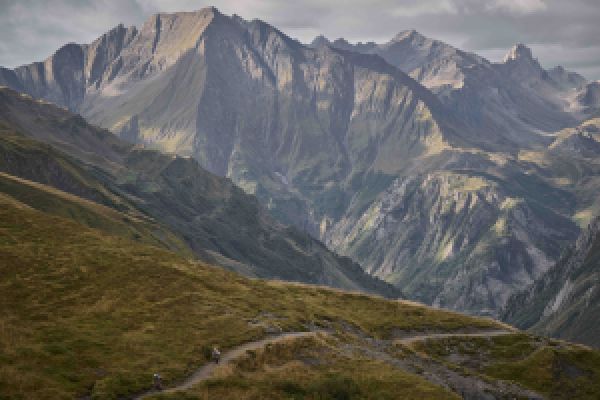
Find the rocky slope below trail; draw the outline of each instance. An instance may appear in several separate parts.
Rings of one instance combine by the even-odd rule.
[[[596,218],[581,234],[574,246],[567,249],[559,261],[543,276],[527,289],[511,297],[502,314],[502,319],[521,328],[537,333],[600,347],[600,323],[598,317],[600,313],[600,218]]]
[[[83,119],[55,106],[36,101],[4,87],[0,92],[0,170],[34,181],[43,183],[136,216],[149,217],[170,235],[177,235],[177,245],[183,242],[201,259],[208,260],[250,276],[328,285],[344,289],[365,291],[397,298],[400,293],[390,285],[365,274],[359,265],[330,251],[320,242],[295,228],[280,224],[261,208],[256,198],[243,192],[229,180],[212,174],[205,170],[194,160],[142,149],[126,143],[106,131],[87,124]],[[40,140],[52,145],[43,145]]]

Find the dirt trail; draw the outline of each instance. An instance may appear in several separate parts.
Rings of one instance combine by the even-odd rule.
[[[212,377],[216,368],[220,366],[228,363],[244,355],[247,351],[259,349],[269,344],[288,339],[294,339],[314,336],[319,333],[326,333],[326,331],[311,331],[307,332],[298,332],[284,333],[268,337],[257,341],[245,343],[222,354],[219,365],[211,362],[204,365],[198,369],[190,376],[178,385],[161,391],[151,390],[145,392],[132,399],[143,399],[149,396],[160,393],[171,393],[186,390],[199,383]],[[495,330],[491,331],[484,331],[473,333],[427,333],[401,338],[394,340],[395,343],[411,346],[413,343],[429,339],[438,339],[452,337],[491,337],[509,334],[513,334],[513,331],[505,330]]]
[[[458,394],[465,399],[527,398],[533,400],[544,400],[542,395],[514,383],[500,380],[488,381],[475,374],[467,374],[454,370],[435,360],[415,354],[401,359],[392,357],[384,350],[380,355],[380,359],[385,362],[407,371],[419,374],[431,383],[444,387]],[[488,338],[519,333],[511,328],[503,330],[492,330],[475,332],[453,333],[439,333],[419,334],[397,339],[393,343],[410,347],[416,343],[430,339],[459,338]]]
[[[325,331],[311,331],[309,332],[298,332],[284,333],[272,336],[256,341],[243,344],[226,352],[222,353],[219,365],[212,362],[204,365],[198,369],[190,376],[177,386],[160,391],[150,390],[133,398],[135,399],[143,399],[149,396],[160,393],[169,393],[186,390],[199,383],[210,378],[216,368],[238,358],[246,353],[246,351],[259,349],[269,344],[288,339],[292,339],[310,337]]]
[[[472,333],[436,333],[422,334],[401,338],[394,340],[395,343],[405,345],[410,345],[416,342],[423,341],[429,339],[438,339],[458,337],[491,337],[505,335],[510,334],[514,334],[514,331],[504,330],[494,330],[492,331],[484,331]]]

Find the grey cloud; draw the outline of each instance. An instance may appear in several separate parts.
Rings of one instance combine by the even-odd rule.
[[[30,0],[3,0],[0,4],[0,65],[13,66],[43,59],[63,44],[70,42],[88,42],[120,22],[141,14],[141,7],[134,1],[85,0],[81,1],[70,0],[37,2]]]
[[[218,0],[208,1],[186,0],[54,0],[45,2],[30,0],[0,0],[0,65],[11,66],[43,59],[65,42],[87,42],[119,23],[140,25],[150,14],[161,11],[168,12],[199,9],[212,3],[226,14],[237,14],[249,19],[259,18],[274,25],[291,36],[306,42],[321,33],[332,39],[343,37],[351,41],[386,41],[402,30],[414,28],[427,35],[497,60],[516,42],[523,42],[531,46],[543,65],[548,67],[558,64],[574,69],[592,79],[600,79],[600,23],[600,2],[595,0],[374,0],[367,2],[360,0],[297,0],[293,2],[283,2],[279,0]]]

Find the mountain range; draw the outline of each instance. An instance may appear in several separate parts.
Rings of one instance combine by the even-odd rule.
[[[562,251],[600,210],[598,84],[560,67],[544,70],[527,47],[519,43],[498,64],[411,31],[402,32],[387,43],[351,44],[341,39],[332,42],[321,36],[309,45],[296,41],[265,22],[224,15],[213,7],[194,12],[154,15],[139,28],[119,25],[88,45],[68,44],[44,61],[0,71],[0,84],[64,107],[138,147],[77,145],[77,137],[58,139],[61,150],[95,165],[97,153],[129,173],[116,173],[119,191],[126,188],[131,198],[144,200],[135,206],[181,234],[192,251],[206,221],[195,225],[197,209],[191,205],[209,183],[225,194],[209,201],[220,206],[209,217],[221,228],[223,221],[238,221],[197,248],[258,268],[275,265],[269,258],[254,256],[229,238],[237,236],[239,219],[255,216],[254,224],[285,238],[291,249],[319,248],[320,258],[341,260],[304,233],[324,242],[330,250],[352,259],[353,288],[366,276],[356,266],[397,286],[407,296],[432,305],[497,317],[511,295],[528,287],[558,261]],[[286,267],[274,274],[281,278],[333,284],[339,278],[300,279]],[[279,247],[254,230],[246,235],[253,247],[261,237],[261,248]],[[304,271],[313,259],[304,257],[308,264],[288,268]],[[140,146],[165,153],[134,150]],[[113,147],[127,147],[126,156]],[[102,171],[112,170],[113,164],[104,164]],[[32,122],[24,119],[19,125],[25,127]],[[73,116],[71,124],[84,123]],[[222,197],[232,202],[222,207]]]

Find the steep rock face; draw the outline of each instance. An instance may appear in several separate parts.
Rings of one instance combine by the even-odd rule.
[[[255,197],[245,193],[228,179],[216,176],[203,169],[195,160],[143,149],[123,142],[109,132],[87,124],[83,119],[53,105],[38,101],[3,87],[0,92],[0,170],[24,178],[46,184],[130,214],[135,218],[152,219],[166,228],[157,232],[171,231],[181,239],[175,243],[184,242],[199,257],[250,276],[281,279],[327,285],[346,289],[366,291],[396,298],[400,293],[389,285],[364,273],[360,266],[347,258],[340,257],[330,251],[320,242],[295,228],[279,224],[261,207]]]
[[[371,272],[400,286],[408,296],[430,304],[477,313],[493,315],[505,302],[510,293],[526,286],[548,269],[558,254],[558,247],[554,244],[569,241],[578,229],[566,218],[530,198],[526,199],[513,185],[488,175],[464,172],[441,172],[398,179],[363,212],[354,215],[348,214],[327,233],[328,244],[362,263]]]
[[[83,101],[84,89],[83,67],[85,55],[83,46],[71,43],[64,46],[53,55],[42,63],[36,63],[26,66],[19,67],[15,69],[15,74],[24,89],[30,94],[35,97],[42,98],[52,102],[74,108]]]
[[[504,69],[509,70],[506,72],[517,78],[521,78],[526,80],[535,79],[543,79],[547,73],[540,65],[537,59],[534,59],[531,49],[520,42],[512,47],[504,57],[502,64],[500,64]]]
[[[521,88],[525,88],[529,94],[528,99],[530,99],[533,94],[537,99],[550,107],[555,107],[555,111],[560,113],[563,118],[567,117],[563,114],[570,111],[571,103],[571,97],[575,91],[586,83],[585,79],[579,75],[565,70],[561,67],[556,67],[552,70],[548,71],[542,68],[539,62],[533,55],[532,50],[523,44],[519,43],[512,47],[506,55],[502,63],[495,64],[495,68],[503,75]]]
[[[586,114],[598,114],[600,111],[600,81],[596,81],[588,84],[583,87],[578,94],[576,98],[578,103]]]
[[[521,328],[529,329],[534,332],[600,347],[600,321],[598,317],[600,310],[600,218],[595,218],[582,233],[575,244],[565,251],[558,263],[526,290],[511,297],[502,315],[504,320]]]
[[[598,193],[600,186],[600,118],[590,118],[577,126],[559,131],[553,135],[553,141],[547,149],[540,149],[533,151],[522,151],[517,159],[523,171],[531,177],[538,177],[551,187],[558,188],[571,194],[572,198],[571,203],[573,209],[558,209],[561,214],[570,216],[581,227],[586,227],[592,218],[600,213],[600,200]],[[539,185],[533,185],[532,188],[539,188]]]
[[[584,77],[577,73],[567,70],[561,66],[557,66],[547,71],[551,79],[559,85],[564,89],[577,89],[585,85],[587,81]]]
[[[120,58],[120,54],[123,48],[128,46],[138,33],[137,28],[133,27],[125,28],[122,24],[116,27],[85,47],[85,52],[86,58],[84,67],[85,87],[94,86],[98,88],[103,81],[108,81],[114,78],[122,64],[122,58]]]
[[[62,47],[44,61],[18,67],[13,71],[2,68],[0,72],[0,83],[31,95],[66,107],[72,110],[78,110],[81,106],[87,91],[94,87],[99,85],[102,79],[109,79],[113,78],[120,64],[119,54],[123,48],[128,45],[138,32],[135,27],[126,28],[121,24],[88,45],[82,45],[71,43]]]

